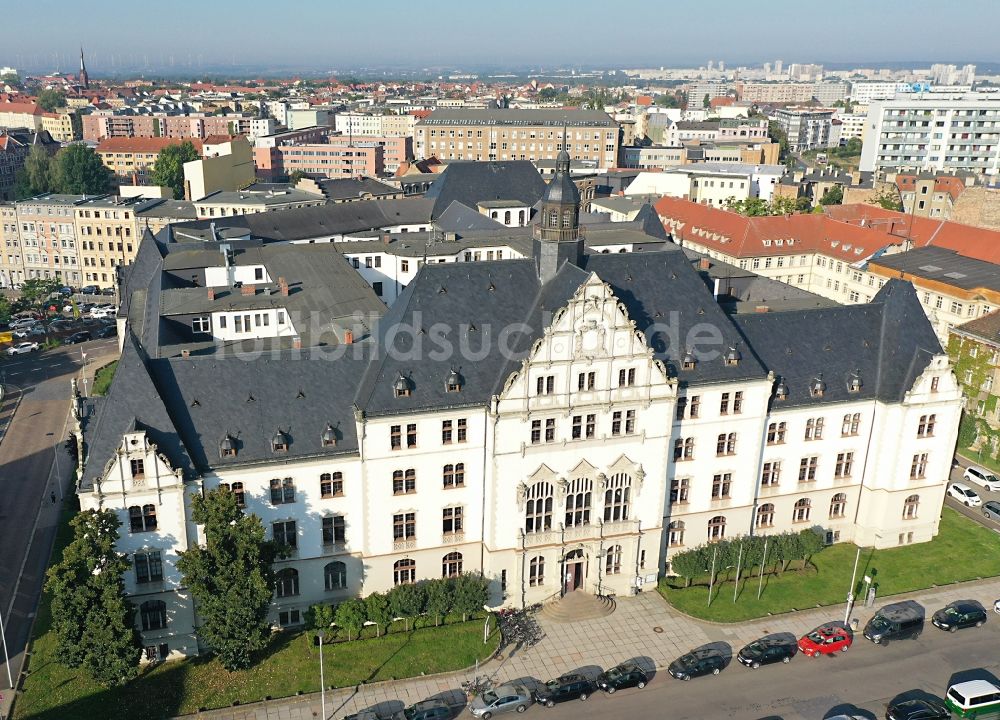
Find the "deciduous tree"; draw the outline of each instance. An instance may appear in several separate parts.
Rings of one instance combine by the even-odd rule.
[[[184,199],[184,184],[183,163],[199,159],[198,151],[189,140],[181,143],[167,146],[159,152],[153,168],[152,179],[156,185],[172,188],[174,199]]]
[[[367,619],[366,606],[362,600],[356,598],[352,598],[344,601],[337,605],[335,613],[335,621],[338,626],[346,630],[348,634],[348,641],[359,635]]]
[[[435,625],[439,624],[441,619],[451,611],[454,600],[454,582],[449,579],[431,579],[425,583],[426,603],[426,611],[435,618]]]
[[[394,587],[388,594],[389,605],[394,616],[404,618],[406,630],[409,630],[409,620],[422,613],[424,609],[425,597],[423,587],[415,584],[404,584]]]
[[[376,624],[376,633],[378,637],[382,631],[387,631],[393,619],[393,613],[387,595],[379,592],[374,592],[365,598],[366,612],[368,620]]]
[[[78,514],[71,522],[75,538],[64,550],[61,560],[48,570],[46,589],[52,596],[52,623],[57,639],[60,662],[71,668],[83,667],[95,680],[106,686],[121,685],[136,676],[141,655],[141,645],[134,623],[134,609],[125,597],[123,575],[131,567],[128,558],[115,549],[120,524],[115,513],[109,510],[94,511],[88,510]]]
[[[89,194],[100,194],[109,192],[112,185],[112,174],[94,150],[84,144],[73,144],[60,150],[54,157],[50,166],[50,185],[57,192],[76,195]]]
[[[237,505],[235,495],[224,488],[218,488],[203,496],[197,495],[192,500],[193,519],[204,528],[206,541],[204,546],[195,546],[180,555],[177,566],[181,573],[183,584],[189,588],[203,622],[199,630],[201,636],[228,671],[250,667],[254,655],[266,646],[270,633],[267,616],[274,589],[274,576],[271,565],[275,554],[273,544],[265,539],[264,526],[256,515],[245,515]]]
[[[38,97],[37,104],[44,110],[48,112],[53,112],[59,108],[66,106],[66,96],[64,92],[60,90],[50,89],[45,89],[40,92]]]
[[[471,615],[481,610],[489,599],[488,582],[483,576],[466,573],[454,579],[454,587],[453,610],[461,613],[464,621]]]

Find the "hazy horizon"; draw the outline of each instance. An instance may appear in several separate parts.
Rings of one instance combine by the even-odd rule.
[[[1000,56],[990,34],[1000,25],[1000,4],[994,0],[959,0],[946,11],[940,0],[842,0],[833,12],[810,18],[794,0],[772,0],[763,14],[736,0],[718,0],[706,14],[700,4],[686,3],[616,15],[610,5],[592,0],[552,0],[546,4],[515,0],[490,9],[452,0],[441,0],[419,7],[396,0],[386,0],[376,5],[334,3],[304,0],[280,8],[261,0],[203,3],[182,0],[161,9],[121,5],[102,0],[81,4],[60,0],[37,0],[30,13],[18,13],[0,51],[0,65],[11,65],[23,72],[75,72],[81,44],[85,49],[88,71],[94,76],[146,71],[174,75],[195,72],[252,72],[268,69],[311,69],[314,73],[362,68],[418,71],[433,67],[478,70],[488,67],[518,69],[584,66],[589,68],[695,66],[722,60],[730,67],[774,61],[860,66],[912,62],[998,63]]]

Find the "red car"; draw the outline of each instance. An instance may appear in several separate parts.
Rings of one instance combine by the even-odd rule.
[[[843,627],[835,626],[821,626],[800,638],[798,642],[798,647],[803,654],[810,657],[817,657],[821,654],[832,654],[838,651],[845,652],[849,649],[853,641],[853,635]]]

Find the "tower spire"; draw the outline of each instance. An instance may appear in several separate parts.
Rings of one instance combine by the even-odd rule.
[[[83,48],[81,44],[80,51],[80,62],[79,83],[81,87],[85,89],[89,88],[89,78],[85,64]]]

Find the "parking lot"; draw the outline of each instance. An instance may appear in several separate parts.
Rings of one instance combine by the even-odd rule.
[[[946,496],[946,504],[973,520],[996,532],[1000,533],[1000,518],[991,512],[992,518],[987,519],[984,514],[982,506],[976,507],[967,507],[951,496]],[[958,466],[953,468],[951,473],[950,482],[960,482],[970,487],[980,498],[983,503],[989,501],[1000,502],[1000,492],[989,492],[981,485],[975,482],[962,479],[966,468],[970,463],[962,458],[958,458]]]

